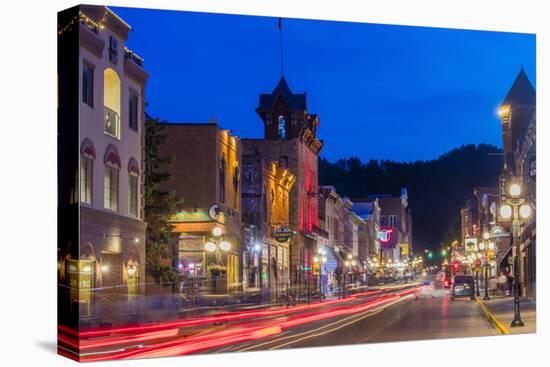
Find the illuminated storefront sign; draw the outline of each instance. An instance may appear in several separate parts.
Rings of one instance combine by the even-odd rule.
[[[170,221],[175,222],[211,222],[216,221],[220,223],[225,223],[225,217],[222,213],[218,214],[217,220],[214,220],[210,215],[207,209],[196,209],[194,210],[183,210],[173,215],[170,219]]]
[[[465,246],[465,250],[467,253],[472,252],[474,252],[478,250],[477,242],[477,238],[465,238],[464,242]]]
[[[384,228],[377,232],[377,237],[383,246],[386,246],[390,244],[393,238],[393,232],[394,230],[390,228]]]
[[[272,236],[277,242],[281,243],[285,243],[289,241],[293,234],[293,232],[286,227],[279,227],[279,228],[275,230],[272,234]]]
[[[408,255],[409,253],[409,245],[406,243],[401,243],[403,244],[399,244],[399,246],[401,249],[401,255]]]

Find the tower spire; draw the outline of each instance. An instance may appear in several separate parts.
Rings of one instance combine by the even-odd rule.
[[[281,73],[281,77],[285,76],[284,75],[284,71],[283,54],[283,47],[282,28],[282,19],[280,16],[278,19],[278,27],[280,38],[280,59]]]

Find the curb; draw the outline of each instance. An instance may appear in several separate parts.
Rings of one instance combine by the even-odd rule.
[[[511,334],[511,333],[510,329],[496,318],[496,317],[482,301],[479,297],[474,298],[476,299],[476,300],[479,304],[483,312],[488,319],[494,324],[496,328],[501,334],[506,335]]]

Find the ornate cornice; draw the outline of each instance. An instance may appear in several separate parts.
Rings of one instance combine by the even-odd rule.
[[[102,56],[105,43],[101,37],[100,37],[90,29],[86,26],[82,24],[79,24],[79,41],[80,45],[88,50],[93,54],[99,58],[103,57]]]
[[[143,69],[132,61],[126,58],[124,60],[124,71],[125,75],[138,83],[143,86],[145,85],[148,78],[148,73]]]

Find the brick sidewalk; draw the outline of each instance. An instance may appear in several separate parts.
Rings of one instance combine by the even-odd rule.
[[[536,333],[536,301],[530,298],[520,298],[520,312],[521,318],[524,323],[524,327],[509,327],[514,317],[514,298],[509,296],[498,296],[496,297],[491,297],[491,299],[483,301],[481,296],[479,299],[489,310],[500,323],[507,327],[511,334],[515,334]]]

